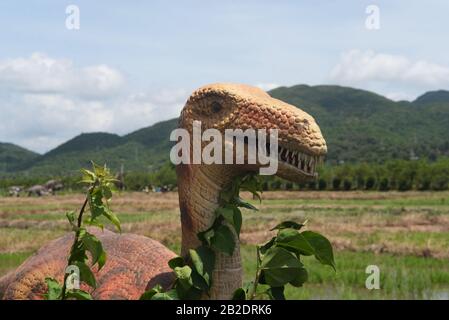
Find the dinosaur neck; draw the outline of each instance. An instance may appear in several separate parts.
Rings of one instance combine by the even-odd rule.
[[[201,244],[197,237],[198,233],[207,229],[211,226],[214,221],[214,211],[218,206],[219,194],[222,188],[234,178],[238,173],[232,166],[220,165],[179,165],[177,168],[179,200],[180,204],[182,231],[182,244],[181,255],[186,256],[189,250],[197,247]],[[229,299],[237,288],[241,287],[242,283],[242,270],[240,254],[240,246],[236,236],[236,247],[232,256],[228,256],[220,252],[216,252],[215,268],[212,280],[211,299]]]

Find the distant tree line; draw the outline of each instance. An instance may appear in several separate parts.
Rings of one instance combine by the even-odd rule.
[[[449,157],[440,158],[435,161],[423,160],[389,160],[382,164],[360,163],[355,164],[327,165],[319,169],[319,178],[308,183],[300,184],[292,184],[276,178],[265,181],[264,187],[268,190],[279,189],[279,188],[290,189],[347,191],[352,190],[374,190],[383,191],[396,190],[400,191],[417,190],[447,190],[449,187]]]
[[[401,191],[416,190],[449,190],[449,157],[440,157],[436,161],[424,160],[390,160],[381,164],[363,163],[351,163],[336,165],[324,165],[319,170],[319,177],[312,181],[300,184],[289,182],[276,177],[262,177],[263,190],[323,190],[344,191],[355,190],[375,190],[382,191],[397,190]],[[134,172],[126,172],[124,177],[125,190],[140,191],[147,187],[176,186],[176,177],[175,168],[171,163],[167,163],[152,173]],[[11,176],[0,179],[0,189],[6,189],[12,185],[29,186],[46,183],[50,178],[62,180],[66,190],[80,190],[81,186],[78,182],[81,177],[77,175],[58,177],[41,177]]]

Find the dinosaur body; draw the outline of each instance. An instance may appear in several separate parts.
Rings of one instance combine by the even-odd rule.
[[[36,185],[27,189],[28,196],[37,196],[39,197],[50,194],[49,193],[49,191],[45,186],[41,185]]]
[[[315,121],[310,115],[295,107],[273,98],[260,89],[244,85],[228,84],[215,84],[200,88],[191,95],[182,111],[178,126],[192,132],[192,124],[194,120],[202,121],[203,129],[213,128],[222,132],[226,129],[279,129],[279,162],[277,175],[292,181],[303,181],[314,177],[316,164],[327,151],[326,144]],[[176,255],[158,243],[144,237],[125,234],[119,235],[108,233],[98,233],[108,255],[108,259],[104,268],[96,274],[98,287],[93,293],[95,299],[136,299],[146,289],[158,283],[165,287],[170,284],[173,276],[167,265],[168,260]],[[197,247],[200,243],[196,234],[209,228],[214,220],[214,211],[218,206],[219,194],[223,187],[235,177],[249,171],[256,171],[260,165],[179,164],[177,168],[179,200],[182,232],[182,244],[181,255],[185,256],[189,249]],[[38,251],[14,272],[0,279],[0,297],[3,291],[6,299],[28,299],[40,298],[45,291],[44,279],[49,276],[62,280],[66,259],[72,237],[66,236],[52,242]],[[231,257],[217,251],[211,290],[211,299],[229,299],[234,291],[242,285],[242,270],[238,237],[235,235],[236,247]]]
[[[95,273],[98,287],[93,291],[87,287],[82,288],[92,292],[93,299],[138,299],[143,292],[158,283],[167,288],[172,282],[174,278],[170,268],[168,267],[167,262],[176,255],[157,241],[139,235],[127,234],[119,235],[107,230],[103,232],[92,229],[90,232],[94,233],[102,243],[107,254],[107,263],[100,271]],[[67,255],[73,242],[73,234],[68,234],[49,243],[40,249],[23,263],[18,269],[4,277],[0,283],[0,290],[4,291],[4,299],[42,299],[46,290],[45,277],[54,276],[61,284],[67,263]]]

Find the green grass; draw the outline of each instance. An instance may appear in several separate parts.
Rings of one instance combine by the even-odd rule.
[[[303,261],[309,273],[309,279],[302,288],[286,287],[286,295],[287,299],[430,299],[445,298],[449,293],[449,265],[446,260],[411,256],[378,255],[370,253],[352,252],[343,251],[336,254],[337,273],[333,271],[330,267],[321,265],[311,257],[304,257]],[[0,274],[3,274],[21,264],[33,252],[18,252],[14,253],[0,253]],[[249,245],[242,245],[242,254],[245,282],[254,279],[255,265],[255,246]],[[380,269],[380,282],[381,288],[377,290],[369,290],[365,288],[366,275],[365,270],[368,265],[377,265]],[[178,253],[179,245],[171,245],[170,249]]]
[[[150,220],[153,222],[164,221],[171,218],[170,214],[172,215],[175,213],[172,211],[163,211],[153,212],[130,212],[122,213],[118,212],[117,215],[119,216],[122,223],[128,223],[145,221]],[[49,213],[15,214],[10,213],[1,215],[3,219],[16,219],[34,221],[66,221],[66,216],[64,211],[58,211],[53,213]]]
[[[262,201],[264,205],[290,205],[288,206],[297,205],[332,205],[336,206],[340,205],[349,206],[353,205],[362,206],[404,207],[413,206],[440,206],[449,207],[449,200],[446,193],[442,197],[422,198],[414,198],[406,199],[408,198],[380,199],[309,199],[271,199]],[[258,201],[251,201],[251,203],[258,206]]]
[[[309,281],[301,288],[287,287],[286,294],[288,299],[426,299],[449,298],[449,265],[448,261],[449,235],[449,193],[368,193],[356,193],[349,199],[346,193],[328,194],[335,198],[294,199],[301,194],[288,194],[289,199],[283,200],[265,199],[262,203],[252,202],[261,209],[257,212],[244,210],[242,255],[246,281],[253,279],[255,267],[255,245],[271,235],[262,233],[284,219],[299,221],[309,218],[308,228],[326,235],[335,245],[336,274],[330,267],[321,265],[311,257],[305,257],[303,261],[309,271]],[[23,260],[44,244],[68,231],[65,215],[66,208],[77,208],[77,199],[64,198],[65,203],[56,203],[31,205],[27,202],[19,202],[15,206],[10,203],[0,204],[0,221],[9,223],[0,228],[0,276],[19,265]],[[178,208],[155,210],[144,195],[140,198],[134,195],[135,202],[123,203],[116,210],[125,230],[145,235],[160,241],[175,252],[180,253],[180,226]],[[381,290],[369,290],[365,288],[366,275],[365,270],[368,265],[378,265],[381,273]],[[370,247],[383,247],[387,248],[381,252]],[[429,254],[422,256],[430,248]]]
[[[386,254],[378,255],[371,253],[342,251],[335,254],[337,269],[335,273],[330,267],[321,265],[311,257],[304,257],[303,261],[309,273],[309,279],[302,288],[287,287],[285,296],[289,299],[413,299],[438,298],[449,292],[449,265],[446,260],[411,256],[395,256]],[[245,281],[253,280],[255,269],[255,246],[242,246],[242,256],[244,267]],[[365,271],[368,265],[377,265],[380,269],[380,290],[369,290],[365,288],[365,282],[368,275]]]
[[[12,253],[0,253],[0,275],[2,275],[15,268],[28,258],[32,253],[33,252],[16,252]]]
[[[406,245],[411,246],[421,246],[423,247],[427,245],[433,247],[437,245],[444,248],[449,248],[449,233],[424,232],[414,231],[416,232],[404,231],[399,231],[394,233],[388,232],[374,232],[369,234],[363,235],[358,234],[353,232],[351,233],[344,233],[343,235],[348,238],[352,239],[361,245],[370,245],[368,244],[387,242],[389,241]]]

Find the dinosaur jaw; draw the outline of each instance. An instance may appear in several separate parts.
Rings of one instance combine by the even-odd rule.
[[[289,181],[298,183],[310,181],[318,177],[317,170],[318,166],[322,164],[327,149],[323,149],[318,152],[309,149],[293,141],[289,143],[283,143],[278,145],[278,151],[277,155],[278,169],[275,175]],[[266,143],[266,150],[267,154],[270,153],[270,144]],[[254,171],[258,170],[262,165],[258,164]],[[259,152],[258,148],[256,152]]]
[[[310,153],[292,148],[284,147],[286,146],[279,145],[278,150],[278,171],[276,175],[287,180],[294,182],[302,182],[311,180],[317,177],[316,171],[317,167],[322,161],[322,155],[314,155]]]

